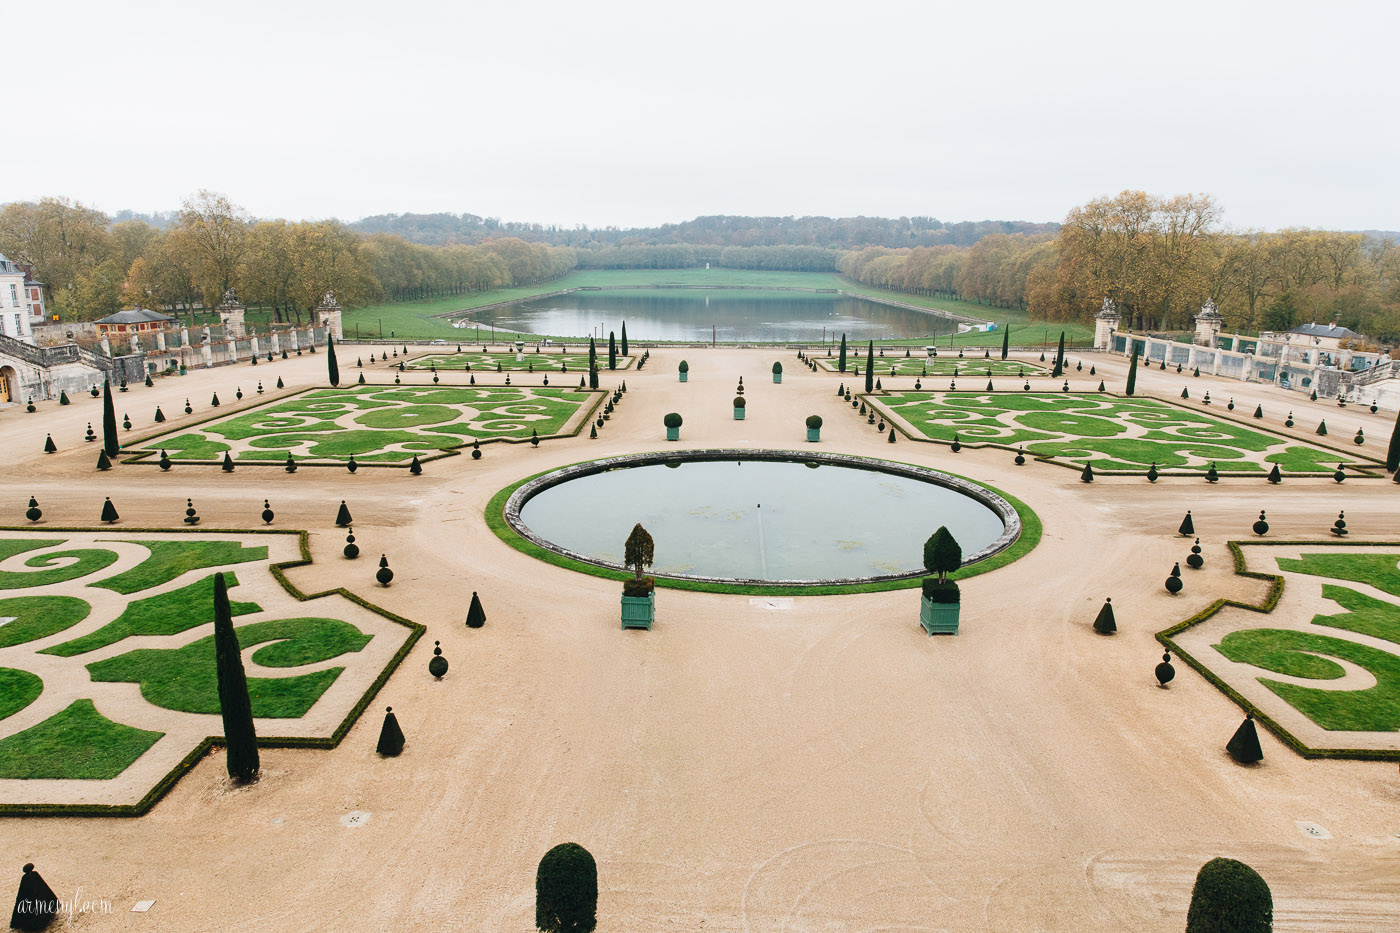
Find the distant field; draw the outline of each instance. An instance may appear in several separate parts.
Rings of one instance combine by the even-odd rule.
[[[1057,342],[1061,328],[1065,331],[1067,344],[1085,346],[1092,340],[1092,329],[1089,325],[1030,322],[1025,312],[994,308],[974,303],[904,294],[860,285],[833,273],[774,272],[700,268],[649,270],[595,270],[574,272],[554,281],[534,286],[480,292],[416,302],[387,303],[346,311],[344,320],[347,336],[417,339],[458,339],[463,333],[434,315],[486,306],[581,287],[612,288],[624,286],[744,286],[758,288],[838,289],[848,294],[896,302],[922,308],[945,311],[991,321],[1012,323],[1014,343],[1028,347]],[[990,332],[974,332],[947,339],[955,346],[1000,346],[1001,331]],[[514,336],[498,330],[496,340]],[[545,337],[565,337],[578,335],[529,335]],[[922,339],[902,343],[925,343]],[[883,341],[895,345],[902,341]]]

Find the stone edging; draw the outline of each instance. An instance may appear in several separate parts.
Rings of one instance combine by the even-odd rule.
[[[814,462],[903,476],[951,489],[976,500],[994,511],[1003,522],[1005,530],[993,543],[962,560],[963,567],[989,557],[1012,545],[1021,535],[1021,519],[1013,506],[999,495],[971,481],[925,468],[845,454],[773,450],[720,448],[636,454],[600,459],[566,467],[529,481],[514,491],[506,502],[504,516],[513,531],[536,546],[579,562],[616,571],[630,572],[624,565],[599,560],[557,545],[536,534],[523,523],[520,510],[533,497],[548,488],[569,480],[614,469],[689,460],[696,461],[755,460],[803,463]],[[655,575],[663,578],[712,583],[757,586],[849,585],[913,579],[928,575],[921,570],[909,573],[833,579],[767,579],[720,577],[674,573]]]

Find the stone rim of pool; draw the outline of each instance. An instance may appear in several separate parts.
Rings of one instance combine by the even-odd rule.
[[[510,495],[504,506],[504,518],[513,532],[539,548],[585,565],[614,571],[631,572],[621,564],[605,561],[561,546],[535,533],[523,520],[520,512],[529,500],[545,490],[579,477],[625,468],[681,462],[749,460],[831,465],[901,476],[947,488],[975,500],[991,510],[1003,524],[1003,531],[992,543],[963,558],[964,568],[990,557],[1012,546],[1021,535],[1022,521],[1015,507],[999,494],[975,482],[929,468],[846,454],[784,450],[719,448],[633,454],[578,463],[549,472],[521,484]],[[652,574],[659,580],[675,580],[757,587],[858,585],[919,579],[927,575],[924,570],[901,573],[837,578],[799,579],[779,579],[715,576],[669,572]]]

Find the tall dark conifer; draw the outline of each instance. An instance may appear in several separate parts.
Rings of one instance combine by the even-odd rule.
[[[846,373],[847,359],[847,349],[846,336],[843,332],[838,356],[838,370],[842,373]]]
[[[868,348],[865,375],[865,392],[869,393],[873,391],[873,362],[874,358],[873,340],[868,343]]]
[[[104,379],[103,396],[103,450],[109,458],[116,457],[119,452],[120,445],[111,391],[110,380]]]
[[[1389,444],[1386,462],[1386,469],[1393,473],[1400,469],[1400,418],[1397,419]]]
[[[332,336],[327,332],[327,361],[329,382],[332,387],[337,387],[339,382],[339,372],[337,360]]]
[[[608,368],[615,371],[617,367],[617,346],[614,332],[610,331],[609,336]]]
[[[620,347],[621,353],[624,357],[628,355],[628,344],[625,320],[621,325],[621,342]]]
[[[228,774],[236,783],[247,783],[256,779],[260,765],[250,699],[237,636],[233,624],[224,573],[217,573],[214,579],[214,632],[217,684],[226,745]]]
[[[1137,369],[1138,365],[1138,350],[1136,342],[1134,342],[1130,363],[1130,368],[1127,379],[1125,394],[1130,396],[1134,394]]]
[[[1052,377],[1058,377],[1063,375],[1064,369],[1064,331],[1062,331],[1059,338],[1058,348],[1052,373]]]
[[[1009,336],[1010,328],[1008,323],[1005,327],[1003,334],[1003,342],[1001,350],[1001,359],[1005,361],[1008,357],[1009,345]]]

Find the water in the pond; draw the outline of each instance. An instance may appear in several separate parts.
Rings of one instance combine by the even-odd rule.
[[[921,571],[923,542],[941,525],[947,526],[968,556],[994,542],[1005,529],[999,516],[981,502],[947,488],[901,476],[839,466],[767,461],[698,461],[624,468],[575,478],[548,488],[528,501],[520,514],[525,525],[545,539],[592,558],[621,564],[624,544],[634,524],[640,521],[654,538],[656,562],[651,572],[778,580],[850,578]]]
[[[619,332],[625,319],[630,341],[710,341],[712,337],[719,342],[819,342],[824,338],[839,341],[842,332],[851,340],[933,337],[957,332],[958,322],[943,316],[893,307],[858,298],[822,293],[708,289],[655,289],[647,290],[581,291],[559,296],[533,299],[478,312],[462,319],[466,328],[487,328],[541,335],[606,339],[609,331]]]

